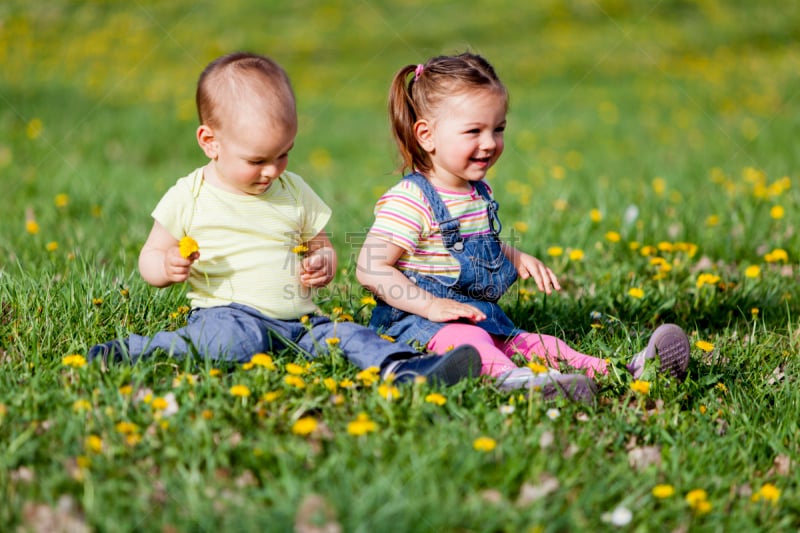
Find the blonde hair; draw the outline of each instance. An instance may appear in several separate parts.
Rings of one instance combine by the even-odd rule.
[[[391,83],[388,106],[393,136],[397,144],[402,161],[401,171],[408,169],[424,173],[431,170],[431,163],[429,155],[417,142],[414,126],[419,119],[430,117],[445,98],[474,90],[494,90],[508,102],[508,91],[500,80],[491,64],[478,54],[464,53],[455,56],[438,56],[430,59],[421,65],[408,65],[397,71]]]
[[[208,64],[199,77],[196,92],[196,104],[200,123],[215,128],[222,127],[224,120],[232,115],[242,105],[257,105],[264,109],[282,126],[290,126],[296,124],[297,119],[294,93],[288,76],[282,67],[271,59],[260,55],[244,52],[236,52],[219,57]]]

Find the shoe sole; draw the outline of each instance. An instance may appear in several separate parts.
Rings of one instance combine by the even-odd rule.
[[[665,324],[658,327],[653,334],[648,344],[646,355],[647,360],[658,355],[660,362],[660,373],[666,373],[679,380],[683,380],[686,376],[690,355],[690,342],[684,330],[675,324]]]
[[[544,385],[532,387],[532,390],[536,390],[540,392],[545,401],[552,401],[559,397],[563,397],[575,402],[581,402],[589,405],[593,404],[597,393],[597,388],[594,382],[586,376],[554,375],[549,376],[549,382]]]
[[[475,377],[480,374],[481,366],[481,360],[478,351],[473,347],[468,345],[464,345],[442,355],[436,363],[427,374],[428,379],[448,386],[453,385],[465,378]]]

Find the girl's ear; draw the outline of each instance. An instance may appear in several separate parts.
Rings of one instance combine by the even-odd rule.
[[[209,159],[215,160],[218,156],[218,145],[214,131],[211,127],[205,124],[201,124],[196,131],[196,137],[199,145]]]
[[[414,125],[414,132],[417,142],[426,152],[431,153],[434,151],[434,145],[432,135],[432,127],[426,119],[419,119]]]

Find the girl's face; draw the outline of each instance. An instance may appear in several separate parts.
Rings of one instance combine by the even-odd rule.
[[[419,120],[415,126],[418,143],[430,156],[432,168],[427,177],[436,185],[455,190],[470,189],[469,182],[481,180],[503,153],[507,103],[505,96],[495,91],[486,90],[469,91],[443,99],[431,118]]]
[[[243,116],[237,118],[231,117],[223,127],[214,129],[204,125],[198,128],[198,140],[212,162],[207,168],[206,177],[211,183],[223,189],[236,194],[259,195],[265,192],[270,186],[287,168],[290,150],[293,146],[296,133],[296,125],[288,127],[276,126],[271,117],[255,115]]]

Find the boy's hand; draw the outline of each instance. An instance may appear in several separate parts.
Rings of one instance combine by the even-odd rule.
[[[473,306],[450,299],[441,298],[437,298],[429,305],[427,313],[427,319],[436,322],[443,322],[466,318],[476,322],[483,320],[487,317],[482,312]]]
[[[334,261],[332,255],[332,249],[326,248],[320,248],[304,258],[301,263],[301,267],[300,282],[307,287],[321,287],[327,285],[334,278]]]
[[[193,252],[188,258],[184,258],[180,252],[179,246],[172,246],[165,251],[164,256],[164,272],[170,283],[178,283],[188,280],[193,262],[199,258],[199,252]]]
[[[519,252],[515,259],[515,266],[519,275],[523,280],[532,277],[536,283],[539,290],[543,291],[547,294],[551,294],[553,290],[561,290],[561,287],[555,275],[550,268],[546,267],[540,260],[526,253]]]

